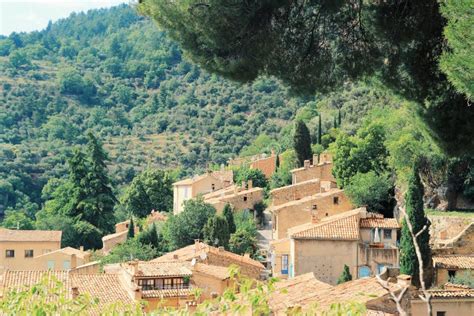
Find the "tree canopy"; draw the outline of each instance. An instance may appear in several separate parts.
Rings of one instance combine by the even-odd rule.
[[[442,16],[438,0],[356,1],[271,1],[267,0],[238,2],[212,0],[208,1],[188,0],[174,1],[144,0],[139,7],[143,13],[152,17],[162,26],[169,31],[172,38],[179,42],[190,58],[208,70],[239,81],[253,80],[261,75],[274,75],[289,84],[296,90],[305,92],[326,91],[369,76],[377,76],[384,84],[418,104],[420,114],[436,139],[450,153],[474,151],[473,129],[474,109],[467,106],[465,75],[452,71],[461,62],[464,50],[459,49],[459,39],[472,37],[473,24],[469,22],[469,4],[463,1],[448,1]],[[451,49],[443,59],[447,76],[439,69],[439,58],[447,49],[443,32],[447,21],[448,25],[446,32]],[[467,79],[472,78],[472,67],[466,71]],[[459,24],[463,26],[462,33],[457,39]],[[456,21],[458,15],[452,12],[461,13],[461,22]]]

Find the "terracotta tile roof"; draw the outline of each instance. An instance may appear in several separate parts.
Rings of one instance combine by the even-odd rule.
[[[332,164],[332,162],[326,161],[324,162],[322,162],[315,165],[314,164],[310,164],[309,168],[313,168],[317,166],[320,166],[328,164]],[[298,168],[297,168],[290,170],[290,173],[292,173],[305,170],[306,169],[308,168],[302,167]]]
[[[38,230],[13,230],[0,228],[0,241],[27,242],[44,242],[42,241],[61,242],[62,231]]]
[[[270,307],[278,315],[283,315],[288,308],[299,306],[306,309],[314,305],[318,306],[318,312],[326,311],[333,303],[351,302],[364,303],[376,297],[386,295],[387,291],[380,286],[375,278],[364,278],[344,283],[340,285],[334,286],[329,285],[318,280],[311,273],[296,277],[286,281],[282,281],[283,285],[274,285],[277,289],[270,299]],[[280,288],[287,289],[282,294],[278,294]],[[393,290],[397,286],[393,283]]]
[[[208,198],[204,200],[207,203],[211,204],[221,202],[225,202],[232,199],[243,195],[250,194],[257,192],[262,192],[263,195],[263,189],[259,187],[254,187],[254,188],[238,191],[240,192],[228,194],[223,196],[217,197]]]
[[[190,262],[184,261],[158,262],[151,261],[147,262],[142,261],[138,263],[138,271],[135,275],[133,272],[133,262],[122,263],[124,268],[135,276],[152,277],[157,277],[190,276],[192,275],[191,266]]]
[[[363,228],[380,228],[395,229],[399,229],[400,225],[399,224],[395,218],[366,218],[360,220],[360,227]]]
[[[288,231],[291,238],[296,239],[314,239],[337,240],[358,240],[360,237],[359,224],[360,212],[365,208],[361,208],[326,218],[319,223],[315,224],[306,224],[295,227]]]
[[[134,302],[124,285],[120,280],[118,275],[104,274],[76,274],[65,271],[11,271],[7,270],[4,274],[2,282],[2,291],[17,290],[22,290],[26,287],[30,287],[35,284],[38,284],[43,278],[47,277],[51,286],[55,285],[55,279],[64,284],[60,292],[65,293],[68,297],[72,297],[72,287],[77,287],[79,294],[83,294],[87,293],[93,298],[98,299],[98,305],[87,311],[90,314],[99,314],[102,308],[107,304],[119,302],[126,304],[133,304]],[[52,295],[48,300],[53,301],[57,297]]]
[[[229,171],[223,170],[225,171],[215,171],[210,173],[206,173],[201,175],[190,178],[184,179],[173,183],[173,186],[182,185],[190,185],[198,182],[208,177],[209,176],[214,178],[223,182],[227,182],[232,183],[233,179],[233,171],[231,170],[227,170]]]
[[[457,269],[474,269],[474,255],[439,255],[437,256],[433,256],[433,263],[436,268]]]
[[[227,267],[218,266],[199,263],[196,263],[192,268],[194,274],[194,271],[198,272],[223,280],[230,278],[230,275],[229,268]]]
[[[429,290],[429,291],[433,298],[456,298],[465,297],[474,298],[474,289],[467,289],[463,290]]]
[[[337,194],[343,193],[344,191],[340,189],[335,188],[325,192],[319,193],[313,195],[307,196],[301,199],[292,201],[272,207],[269,210],[274,213],[278,213],[279,211],[288,207],[295,206],[299,206],[297,205],[303,204],[309,201],[316,201],[323,198]]]
[[[120,280],[118,275],[108,274],[70,274],[70,281],[71,287],[77,287],[80,294],[88,293],[94,298],[98,298],[98,308],[113,303],[119,302],[127,304],[133,304],[134,302],[124,285]]]
[[[89,253],[85,251],[81,251],[81,250],[70,247],[67,247],[63,248],[46,253],[35,257],[36,258],[48,256],[59,253],[62,253],[70,256],[74,254],[75,255],[79,258],[84,259],[87,255],[88,257]]]
[[[283,312],[292,307],[298,306],[300,302],[304,299],[307,294],[330,289],[332,286],[316,279],[313,273],[307,273],[290,279],[278,282],[275,285],[275,291],[270,295],[269,302],[272,311],[276,312],[280,311]]]
[[[221,250],[215,247],[213,247],[201,242],[187,246],[168,253],[162,256],[152,260],[151,262],[166,262],[179,260],[180,261],[190,261],[194,258],[199,259],[201,255],[208,254],[210,253],[227,259],[233,261],[234,264],[239,265],[248,265],[263,269],[264,267],[261,263],[248,257],[236,254],[225,250]]]
[[[178,297],[187,297],[193,295],[193,289],[189,288],[184,288],[182,289],[172,289],[154,290],[150,290],[142,291],[142,297],[145,298],[157,298]]]

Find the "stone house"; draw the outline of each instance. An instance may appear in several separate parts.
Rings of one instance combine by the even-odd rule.
[[[84,251],[81,246],[81,249],[77,249],[70,247],[66,247],[43,254],[34,257],[34,264],[27,270],[66,270],[75,269],[80,266],[82,266],[90,262],[90,255],[91,255],[88,251]]]
[[[257,187],[253,187],[251,179],[249,180],[247,186],[243,184],[240,186],[235,185],[203,195],[204,201],[205,202],[215,207],[217,212],[217,213],[221,213],[228,202],[233,208],[235,211],[250,209],[253,209],[254,205],[258,203],[263,201],[264,195],[264,189]]]
[[[441,286],[457,275],[464,272],[473,271],[474,267],[474,223],[472,223],[453,238],[444,240],[436,243],[432,249],[432,256],[434,271],[434,285]]]
[[[335,284],[342,272],[345,264],[349,266],[353,278],[365,277],[380,273],[385,267],[398,266],[399,254],[397,243],[397,232],[400,227],[397,221],[392,218],[386,218],[366,212],[364,207],[326,218],[317,223],[308,223],[293,228],[288,231],[289,238],[278,241],[272,243],[272,265],[273,275],[278,277],[282,276],[291,278],[306,273],[313,272],[317,279],[330,284]]]
[[[307,223],[316,222],[324,218],[345,212],[353,209],[354,207],[342,189],[331,189],[330,190],[301,198],[301,199],[270,207],[269,210],[272,214],[273,238],[275,240],[287,237],[287,232],[290,228]]]
[[[227,171],[222,169],[219,171],[209,171],[205,174],[186,179],[173,183],[173,211],[175,215],[183,211],[184,207],[184,202],[199,195],[203,195],[214,191],[229,187],[233,182],[233,171]]]
[[[102,237],[102,244],[103,242],[102,252],[107,255],[114,247],[125,242],[127,238],[130,222],[130,219],[122,222],[115,224],[115,233],[107,235]],[[136,224],[134,227],[135,234],[139,234],[139,228]]]
[[[310,179],[312,180],[304,181],[299,183],[286,186],[274,189],[270,191],[270,195],[273,207],[275,207],[292,201],[299,200],[305,197],[328,191],[337,187],[335,183],[330,181],[322,181],[319,179]]]
[[[313,158],[312,165],[310,160],[305,160],[303,167],[291,170],[292,178],[292,184],[296,184],[302,182],[314,179],[319,179],[322,181],[327,181],[336,182],[336,180],[332,174],[332,157],[328,154],[321,154],[320,157],[314,154]]]
[[[222,246],[218,248],[206,244],[196,240],[194,244],[187,246],[166,254],[158,258],[152,260],[151,262],[189,261],[190,262],[194,260],[198,263],[200,263],[228,268],[231,264],[239,268],[241,274],[254,279],[260,279],[264,269],[263,264],[253,259],[252,260],[248,254],[242,256],[225,250]]]
[[[62,231],[30,230],[13,230],[0,228],[0,273],[6,269],[25,270],[37,270],[35,257],[57,250],[61,249],[61,243]]]
[[[251,169],[256,169],[260,170],[264,174],[267,179],[270,179],[273,174],[276,170],[276,160],[277,156],[273,150],[271,150],[271,155],[267,156],[266,154],[261,154],[248,157],[231,159],[227,162],[229,166],[234,166],[239,167],[246,166]],[[279,156],[280,160],[280,164],[282,162],[281,158],[283,157]]]

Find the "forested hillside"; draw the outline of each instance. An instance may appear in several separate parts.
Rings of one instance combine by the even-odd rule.
[[[198,67],[184,60],[178,47],[150,21],[136,14],[134,9],[124,6],[72,15],[68,18],[51,24],[41,32],[14,34],[0,40],[0,106],[0,209],[28,209],[28,213],[34,213],[42,204],[41,189],[50,177],[65,177],[65,159],[70,156],[74,144],[84,144],[88,129],[101,139],[111,159],[110,167],[115,184],[129,183],[137,171],[149,166],[156,166],[168,169],[180,167],[180,173],[195,173],[203,169],[209,161],[220,165],[235,156],[260,133],[274,138],[294,116],[297,108],[304,104],[305,100],[291,98],[285,88],[274,79],[261,79],[250,85],[239,85],[204,72]]]

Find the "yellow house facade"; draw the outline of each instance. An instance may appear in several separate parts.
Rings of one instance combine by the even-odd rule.
[[[233,172],[222,170],[220,171],[210,171],[205,174],[173,183],[173,210],[174,214],[178,214],[184,210],[184,202],[195,197],[228,187],[233,183]]]
[[[10,269],[19,270],[36,270],[36,264],[35,257],[57,250],[61,248],[61,241],[62,231],[28,230],[13,230],[0,228],[0,272]]]

